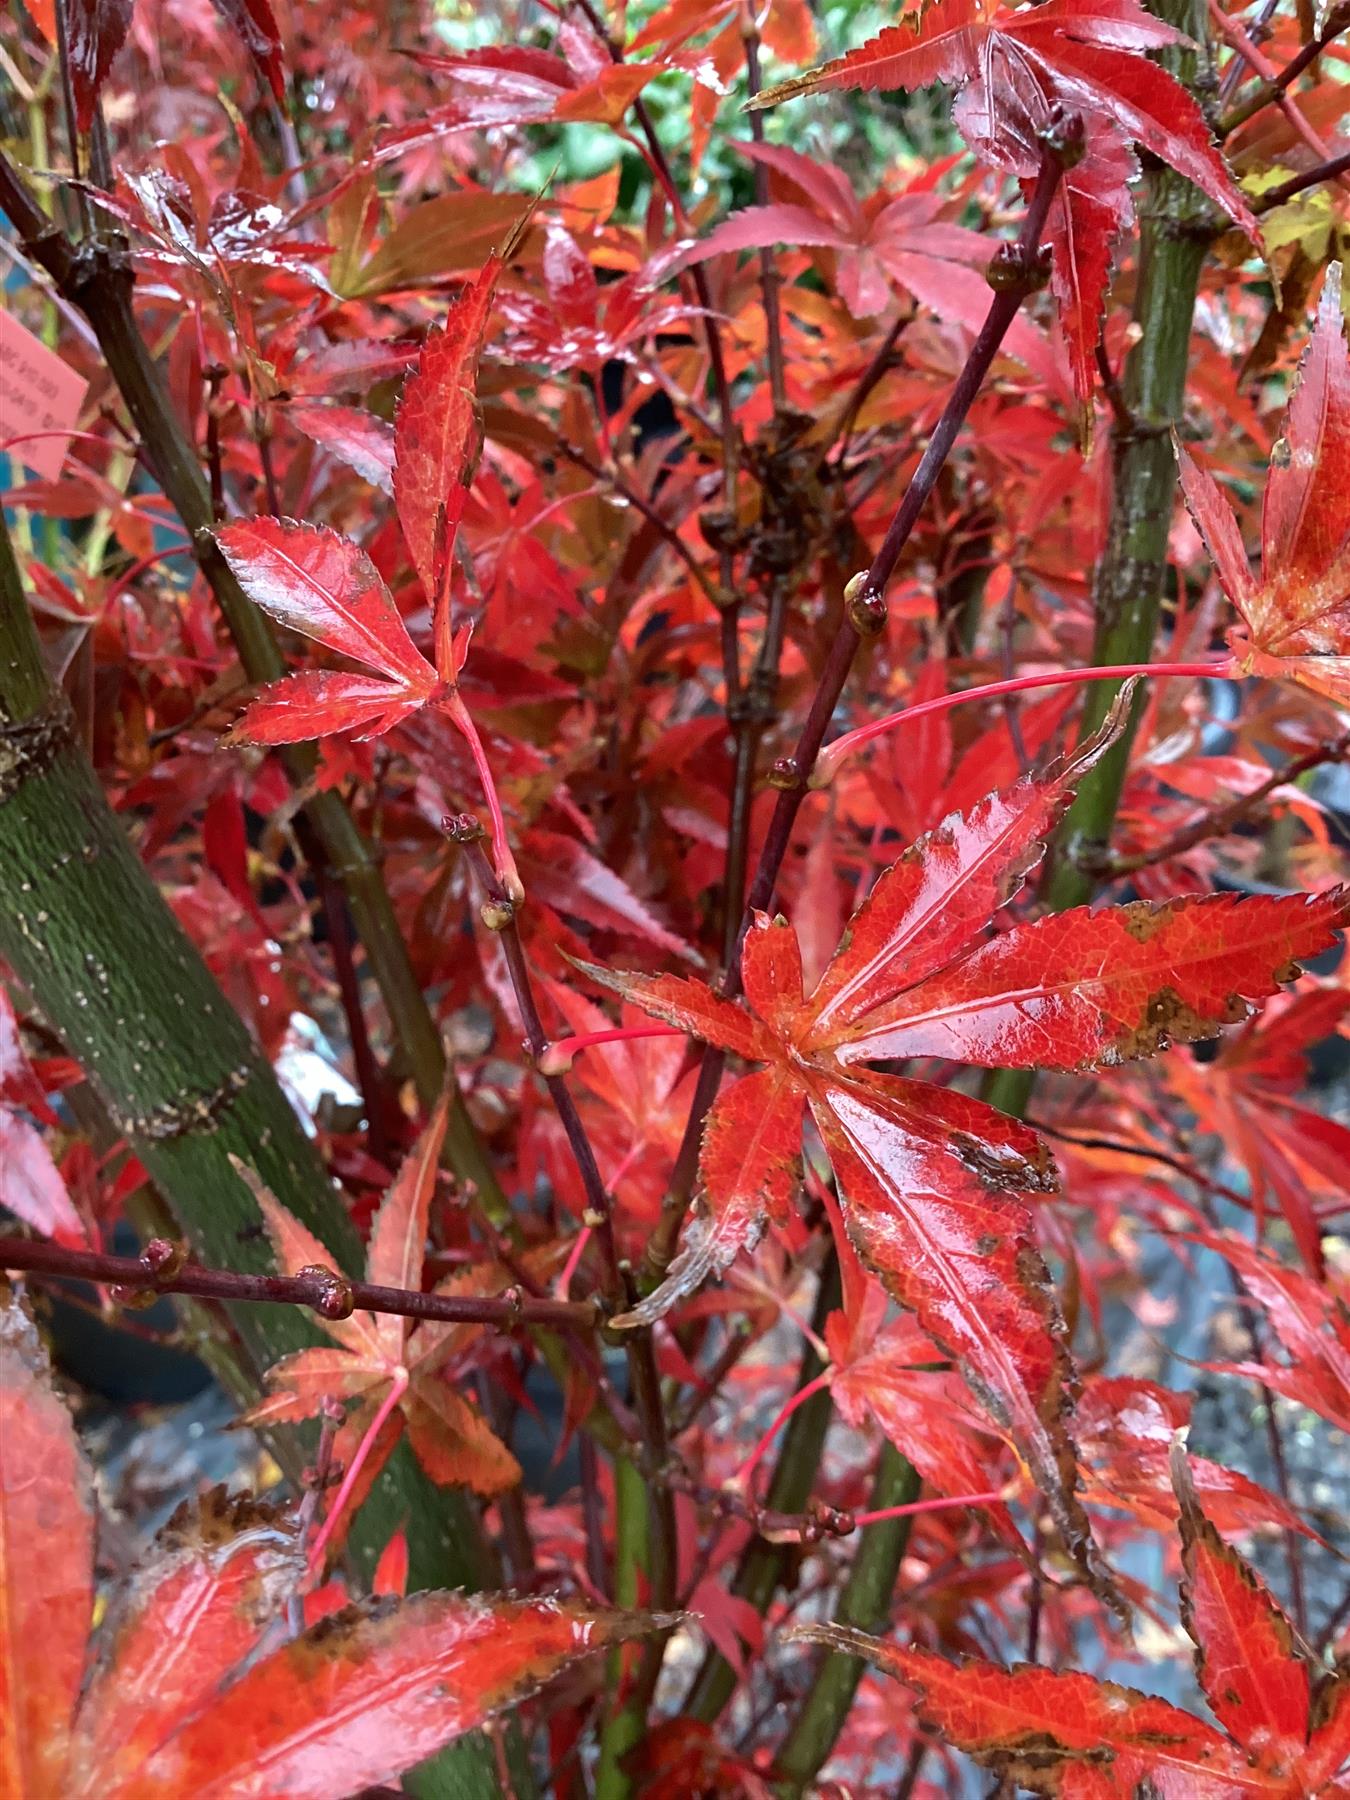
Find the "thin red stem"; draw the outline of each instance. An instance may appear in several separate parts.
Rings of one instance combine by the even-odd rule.
[[[539,1061],[540,1071],[546,1075],[567,1073],[576,1055],[586,1049],[608,1043],[683,1036],[687,1035],[675,1027],[655,1025],[616,1027],[562,1038],[551,1043]]]
[[[827,786],[845,761],[868,743],[897,726],[963,704],[1040,688],[1120,679],[1131,676],[1174,677],[1231,677],[1238,672],[1232,656],[1202,662],[1186,663],[1136,663],[1053,671],[1008,679],[942,695],[871,722],[839,737],[821,753],[808,782],[812,789]]]
[[[891,1519],[961,1507],[970,1508],[982,1507],[1000,1503],[1006,1498],[998,1489],[986,1492],[934,1498],[853,1515],[853,1527],[857,1529]]]
[[[524,890],[509,844],[505,821],[491,766],[475,724],[458,693],[454,693],[442,705],[467,742],[483,789],[490,815],[495,873],[508,899],[518,906],[524,899]]]
[[[797,1409],[828,1384],[831,1378],[831,1371],[826,1370],[791,1395],[749,1456],[741,1465],[732,1479],[733,1484],[748,1488],[754,1470],[767,1452],[779,1430]]]
[[[389,1387],[342,1478],[340,1486],[310,1549],[307,1566],[312,1577],[322,1567],[325,1550],[341,1517],[357,1479],[388,1418],[400,1403],[409,1385],[409,1372],[400,1366],[395,1373]]]

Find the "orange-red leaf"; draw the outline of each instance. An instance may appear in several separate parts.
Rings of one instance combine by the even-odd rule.
[[[854,1024],[835,1052],[845,1062],[928,1055],[985,1065],[1075,1069],[1148,1056],[1170,1044],[1216,1036],[1220,1027],[1249,1017],[1254,1003],[1297,975],[1299,962],[1327,948],[1350,916],[1350,890],[1336,889],[1320,895],[1256,896],[1217,894],[1052,915],[988,941],[933,977],[919,982],[879,1006],[854,1006]]]
[[[1196,1668],[1202,1689],[1216,1717],[1247,1752],[1254,1766],[1276,1778],[1286,1776],[1298,1761],[1308,1739],[1312,1687],[1308,1665],[1298,1651],[1291,1624],[1252,1570],[1220,1537],[1200,1506],[1180,1442],[1172,1448],[1172,1477],[1179,1504],[1184,1579],[1181,1591],[1183,1624],[1197,1647]]]
[[[423,1133],[402,1163],[379,1208],[372,1227],[367,1258],[367,1280],[373,1285],[416,1290],[421,1288],[431,1199],[435,1193],[436,1174],[449,1116],[450,1088],[444,1090]],[[388,1356],[397,1359],[410,1326],[407,1318],[383,1313],[375,1316],[375,1330]]]
[[[632,1614],[597,1614],[546,1600],[492,1602],[427,1592],[402,1603],[379,1600],[338,1613],[262,1660],[172,1736],[129,1781],[109,1790],[105,1800],[224,1800],[232,1794],[285,1795],[288,1800],[341,1800],[366,1786],[388,1782],[456,1736],[475,1728],[579,1658],[650,1628],[650,1622]]]
[[[335,1260],[327,1249],[271,1192],[242,1160],[231,1157],[236,1172],[249,1188],[260,1210],[280,1273],[293,1276],[303,1269],[319,1267],[333,1269]],[[339,1345],[356,1355],[375,1355],[379,1347],[379,1332],[373,1315],[358,1311],[344,1319],[320,1319],[321,1327]]]
[[[271,1394],[241,1415],[241,1423],[256,1425],[298,1421],[317,1416],[326,1400],[362,1399],[388,1380],[388,1372],[382,1365],[346,1348],[315,1346],[286,1355],[268,1369],[265,1377]]]
[[[995,911],[1018,892],[1026,875],[1041,859],[1044,836],[1066,805],[1077,780],[1098,761],[1116,733],[1112,723],[1065,764],[1040,781],[1023,780],[1005,793],[988,794],[964,816],[955,813],[912,845],[876,882],[867,899],[850,920],[835,956],[813,994],[800,1033],[802,1048],[832,1047],[848,1036],[861,1017],[944,967],[985,929]]]
[[[773,1060],[775,1041],[770,1033],[742,1007],[714,993],[704,982],[689,977],[614,971],[588,963],[577,962],[576,966],[599,985],[609,988],[645,1011],[717,1047],[753,1061]]]
[[[1089,1800],[1112,1795],[1131,1800],[1149,1783],[1162,1800],[1232,1800],[1265,1785],[1253,1779],[1243,1757],[1217,1730],[1166,1702],[1078,1672],[1058,1673],[1031,1664],[1008,1669],[976,1660],[957,1665],[924,1650],[895,1646],[851,1629],[823,1626],[803,1629],[801,1637],[864,1657],[917,1692],[921,1713],[942,1738],[1035,1793]]]
[[[249,597],[282,624],[386,676],[391,681],[425,697],[436,686],[435,672],[414,646],[388,589],[367,554],[350,540],[329,529],[276,518],[261,517],[220,527],[215,536],[237,580]]]
[[[1179,451],[1184,495],[1226,590],[1244,624],[1230,635],[1234,650],[1251,674],[1292,679],[1343,706],[1350,705],[1350,361],[1342,319],[1340,265],[1328,269],[1315,326],[1286,416],[1284,433],[1272,454],[1262,522],[1262,580],[1253,582],[1231,512],[1212,478]]]
[[[293,1529],[276,1511],[215,1489],[191,1509],[185,1505],[159,1536],[150,1563],[118,1596],[100,1632],[98,1669],[80,1708],[67,1797],[98,1796],[133,1779],[141,1764],[190,1716],[213,1697],[216,1689],[250,1652],[304,1572]]]
[[[69,0],[66,22],[67,48],[78,130],[83,133],[90,130],[101,89],[126,38],[132,19],[134,0]]]
[[[661,1285],[639,1305],[613,1320],[620,1327],[653,1323],[676,1301],[728,1266],[742,1249],[754,1247],[769,1220],[784,1224],[801,1175],[802,1085],[788,1069],[777,1066],[737,1080],[716,1099],[705,1123],[700,1155],[700,1209]]]
[[[494,254],[451,308],[443,326],[429,333],[416,365],[405,383],[396,416],[394,491],[399,520],[414,565],[433,606],[441,600],[456,533],[476,460],[479,435],[476,389],[478,359],[494,291],[504,260]],[[441,605],[437,624],[437,666],[444,679],[450,679],[448,607]]]
[[[830,89],[918,89],[940,81],[960,88],[953,119],[975,153],[992,166],[1030,181],[1038,173],[1041,138],[1056,104],[1083,120],[1086,152],[1055,195],[1048,230],[1053,252],[1052,281],[1062,310],[1076,390],[1085,401],[1095,385],[1093,353],[1099,338],[1102,303],[1116,241],[1133,212],[1129,183],[1137,171],[1132,145],[1136,143],[1184,175],[1256,239],[1256,221],[1221,158],[1195,97],[1144,53],[1178,41],[1178,33],[1134,0],[1049,0],[1035,7],[999,5],[998,0],[919,0],[898,23],[834,61],[765,89],[752,104],[765,107],[807,93]]]
[[[839,1180],[843,1217],[858,1253],[899,1303],[911,1309],[930,1336],[953,1354],[982,1406],[1014,1442],[1056,1517],[1068,1546],[1086,1564],[1090,1532],[1076,1490],[1076,1456],[1066,1424],[1073,1380],[1052,1287],[1035,1242],[1027,1209],[1013,1195],[993,1192],[935,1146],[898,1131],[864,1088],[822,1083],[812,1094],[812,1110]]]
[[[302,670],[271,684],[252,702],[230,730],[230,742],[263,745],[296,743],[334,734],[348,734],[357,742],[384,734],[420,708],[424,700],[400,684],[380,677],[337,671]]]
[[[491,1497],[520,1484],[521,1469],[514,1455],[488,1425],[480,1412],[441,1377],[429,1372],[414,1382],[404,1403],[410,1442],[420,1462],[432,1479],[445,1485],[465,1485],[484,1497]]]
[[[68,1725],[79,1692],[93,1599],[93,1508],[89,1475],[68,1411],[53,1389],[36,1329],[19,1301],[0,1300],[0,1791],[13,1800],[59,1800],[68,1746]]]

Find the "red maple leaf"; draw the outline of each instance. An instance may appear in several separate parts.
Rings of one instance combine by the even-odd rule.
[[[245,1414],[246,1422],[289,1422],[315,1416],[329,1400],[356,1402],[336,1437],[335,1454],[347,1466],[349,1483],[332,1508],[352,1512],[398,1442],[400,1415],[418,1458],[435,1481],[468,1486],[483,1495],[493,1495],[519,1483],[520,1465],[471,1403],[445,1380],[445,1364],[475,1335],[472,1327],[355,1311],[348,1318],[319,1320],[336,1347],[300,1350],[282,1359],[266,1373],[270,1395]],[[370,1284],[404,1290],[420,1286],[429,1211],[448,1114],[448,1097],[444,1097],[386,1196],[373,1223],[365,1273]],[[327,1264],[325,1250],[242,1163],[236,1166],[257,1197],[283,1275]],[[482,1271],[449,1277],[435,1291],[449,1295],[482,1290]]]
[[[983,275],[994,247],[988,236],[937,217],[946,202],[922,177],[900,193],[883,192],[863,205],[843,172],[784,146],[739,144],[741,152],[769,169],[795,198],[735,211],[702,240],[659,253],[647,267],[647,280],[660,279],[718,254],[788,245],[828,248],[837,252],[835,283],[850,312],[860,319],[884,310],[895,282],[940,318],[958,321],[973,333],[979,330],[988,307],[989,289]],[[1009,329],[1003,348],[1054,385],[1057,365],[1039,329],[1020,316]]]
[[[955,1090],[871,1070],[868,1062],[925,1055],[998,1067],[1087,1068],[1151,1054],[1172,1041],[1214,1036],[1293,975],[1298,957],[1318,954],[1350,912],[1350,894],[1250,898],[1213,894],[1170,903],[1070,910],[986,938],[987,925],[1039,858],[1042,837],[1113,734],[1111,726],[1059,772],[986,798],[965,817],[954,815],[888,868],[850,922],[838,951],[811,996],[804,995],[799,944],[787,921],[756,914],[742,949],[742,974],[749,1011],[689,977],[586,971],[636,1005],[762,1069],[731,1082],[708,1113],[699,1160],[703,1208],[663,1284],[618,1324],[648,1324],[759,1238],[767,1222],[785,1225],[799,1176],[803,1111],[808,1105],[838,1177],[843,1220],[862,1260],[958,1361],[978,1400],[1016,1444],[1072,1545],[1087,1541],[1063,1415],[1071,1372],[1029,1211],[1015,1193],[1055,1187],[1052,1159],[1028,1127]]]
[[[662,71],[662,62],[616,63],[595,32],[569,19],[559,29],[560,54],[528,46],[488,46],[453,56],[416,52],[417,63],[443,77],[452,97],[411,122],[381,134],[376,147],[376,160],[384,162],[427,142],[441,140],[453,132],[479,129],[498,130],[507,125],[533,125],[547,121],[604,123],[617,127],[641,90]]]
[[[551,1600],[482,1599],[437,1592],[357,1604],[261,1655],[263,1637],[304,1575],[294,1524],[272,1508],[216,1491],[180,1511],[158,1539],[152,1561],[113,1598],[85,1678],[86,1642],[94,1607],[94,1515],[91,1476],[66,1408],[53,1390],[36,1329],[20,1304],[0,1305],[0,1789],[14,1800],[172,1800],[186,1794],[285,1794],[289,1800],[335,1800],[388,1780],[523,1697],[573,1660],[649,1628],[637,1614],[594,1614]]]
[[[1017,1784],[1039,1794],[1073,1796],[1078,1800],[1130,1799],[1147,1790],[1174,1800],[1240,1800],[1241,1795],[1291,1800],[1344,1789],[1335,1779],[1350,1754],[1350,1676],[1326,1673],[1300,1643],[1289,1621],[1248,1565],[1221,1538],[1201,1508],[1179,1442],[1173,1445],[1171,1469],[1179,1507],[1183,1562],[1182,1619],[1195,1645],[1197,1677],[1222,1731],[1161,1699],[1084,1674],[1024,1665],[1010,1669],[974,1659],[956,1665],[926,1650],[891,1645],[859,1631],[833,1626],[805,1627],[795,1636],[866,1658],[916,1691],[922,1716],[942,1737]]]
[[[1215,1135],[1248,1172],[1253,1206],[1259,1219],[1272,1195],[1285,1218],[1307,1268],[1319,1279],[1323,1273],[1322,1226],[1318,1203],[1339,1205],[1350,1165],[1350,1127],[1301,1103],[1296,1095],[1307,1079],[1306,1053],[1350,1017],[1350,995],[1339,989],[1311,988],[1234,1033],[1211,1064],[1191,1063],[1182,1058],[1169,1073],[1170,1083],[1196,1115],[1202,1129]]]
[[[751,105],[766,107],[808,92],[842,88],[916,89],[939,81],[962,88],[953,116],[967,142],[984,161],[1026,180],[1035,176],[1041,161],[1040,139],[1057,104],[1085,121],[1085,155],[1066,173],[1051,210],[1047,231],[1053,248],[1052,279],[1067,336],[1077,392],[1085,401],[1093,388],[1093,361],[1115,241],[1133,216],[1130,183],[1138,174],[1135,144],[1172,166],[1256,238],[1256,221],[1228,172],[1193,96],[1144,53],[1185,41],[1181,34],[1146,11],[1138,0],[1057,0],[1013,9],[991,0],[909,0],[901,21],[835,61],[766,89]]]
[[[1313,1279],[1302,1271],[1280,1263],[1270,1252],[1230,1233],[1204,1233],[1197,1239],[1225,1256],[1240,1277],[1249,1297],[1260,1306],[1289,1361],[1283,1365],[1270,1358],[1254,1363],[1207,1365],[1219,1371],[1253,1378],[1300,1405],[1307,1406],[1344,1430],[1350,1430],[1350,1309],[1342,1281],[1330,1275],[1325,1283]]]
[[[477,458],[479,435],[476,388],[478,358],[497,279],[528,221],[527,216],[451,307],[444,326],[430,333],[403,390],[395,423],[393,489],[402,533],[434,615],[434,665],[415,647],[383,579],[361,547],[327,528],[262,517],[221,527],[215,537],[244,593],[281,623],[377,673],[302,671],[276,682],[254,701],[233,729],[234,741],[280,744],[343,731],[360,739],[381,735],[430,704],[445,712],[469,743],[491,812],[497,873],[514,899],[522,896],[486,754],[458,688],[473,628],[453,628],[449,587],[456,533]]]
[[[1235,518],[1212,476],[1177,447],[1185,499],[1242,624],[1230,634],[1230,643],[1245,672],[1295,681],[1343,706],[1350,706],[1350,360],[1342,321],[1340,264],[1328,268],[1314,329],[1270,464],[1262,521],[1262,570],[1259,582],[1253,578]]]
[[[71,1247],[85,1247],[88,1237],[46,1140],[33,1119],[54,1127],[58,1122],[20,1040],[18,1022],[5,989],[0,986],[0,1205],[42,1234]]]

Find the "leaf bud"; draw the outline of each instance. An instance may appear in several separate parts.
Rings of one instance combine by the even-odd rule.
[[[308,1282],[314,1291],[307,1304],[323,1318],[336,1321],[350,1317],[356,1308],[350,1281],[338,1272],[321,1265],[308,1265],[297,1270],[297,1278]]]
[[[461,844],[468,844],[479,840],[485,835],[483,827],[475,815],[468,812],[446,815],[441,819],[441,829],[451,841]]]
[[[114,1304],[128,1311],[147,1310],[159,1302],[159,1296],[153,1288],[135,1289],[118,1284],[109,1288],[109,1295]]]
[[[159,1281],[170,1282],[180,1273],[187,1259],[185,1245],[160,1237],[154,1237],[147,1242],[140,1257],[141,1264]]]
[[[1082,161],[1087,149],[1085,124],[1081,114],[1057,103],[1052,107],[1049,120],[1038,134],[1043,145],[1064,170],[1072,169]]]
[[[862,638],[876,637],[884,630],[888,615],[886,602],[882,594],[866,586],[867,575],[852,577],[845,591],[845,605],[848,618],[855,632]]]
[[[986,268],[986,282],[996,292],[1010,292],[1025,293],[1033,292],[1044,286],[1049,276],[1049,257],[1043,250],[1028,255],[1018,243],[1003,243],[998,248]]]
[[[480,907],[480,917],[487,929],[493,932],[500,932],[508,929],[514,920],[516,909],[508,897],[486,899]]]
[[[767,782],[770,787],[784,791],[793,791],[800,788],[804,785],[800,770],[794,758],[790,757],[782,757],[775,760],[768,773]]]

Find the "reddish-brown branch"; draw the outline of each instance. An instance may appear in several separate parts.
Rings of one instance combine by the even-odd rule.
[[[445,827],[453,840],[463,847],[487,896],[483,911],[484,922],[498,935],[525,1034],[525,1045],[549,1091],[565,1133],[586,1194],[587,1212],[585,1223],[595,1231],[605,1264],[608,1293],[612,1300],[619,1300],[625,1291],[619,1269],[608,1196],[589,1138],[563,1076],[545,1073],[543,1065],[550,1044],[540,1016],[516,915],[516,903],[507,893],[482,848],[482,828],[471,813],[446,820]]]
[[[857,1513],[814,1501],[802,1512],[788,1513],[757,1504],[750,1496],[727,1487],[713,1488],[697,1483],[681,1471],[671,1471],[664,1480],[671,1489],[686,1494],[720,1518],[743,1520],[756,1534],[774,1544],[815,1544],[827,1538],[843,1538],[869,1525],[887,1519],[960,1508],[987,1507],[1007,1498],[999,1489],[956,1496],[939,1496],[869,1512]]]
[[[741,921],[738,943],[754,911],[768,908],[806,790],[808,779],[861,642],[885,626],[885,594],[895,567],[979,390],[1025,297],[1039,285],[1043,274],[1040,246],[1047,218],[1064,166],[1064,152],[1047,144],[1038,180],[1016,242],[997,253],[997,283],[986,318],[870,569],[854,581],[793,755],[776,768],[777,800]],[[665,1204],[642,1265],[644,1283],[654,1285],[668,1268],[690,1200],[703,1122],[717,1092],[725,1056],[712,1047],[705,1053],[690,1115]],[[721,989],[729,998],[740,992],[739,965],[732,955],[725,970]],[[1081,122],[1064,122],[1064,149],[1081,134]]]
[[[71,1249],[46,1241],[0,1236],[0,1269],[26,1273],[42,1279],[71,1279],[111,1285],[128,1291],[173,1294],[232,1302],[305,1306],[330,1319],[346,1318],[355,1310],[456,1323],[479,1324],[509,1331],[530,1326],[594,1330],[604,1316],[596,1304],[534,1297],[514,1287],[497,1296],[448,1296],[348,1280],[336,1272],[319,1266],[292,1276],[265,1276],[207,1267],[180,1259],[178,1248],[162,1239],[153,1239],[140,1259]]]
[[[1276,74],[1264,80],[1255,92],[1225,113],[1218,125],[1217,134],[1221,141],[1266,106],[1278,101],[1333,40],[1350,29],[1350,4],[1342,4],[1332,9],[1319,32]],[[1239,70],[1249,61],[1245,49],[1235,49],[1234,66]],[[1247,38],[1254,43],[1256,39],[1256,28],[1249,28]]]
[[[1271,102],[1281,111],[1291,128],[1318,157],[1326,159],[1327,145],[1286,90],[1287,84],[1238,22],[1227,15],[1217,0],[1209,0],[1210,16],[1216,28],[1231,46],[1242,54],[1246,60],[1269,85]]]
[[[771,250],[760,249],[758,258],[766,339],[766,349],[774,414],[781,414],[786,404],[786,374],[779,302],[780,280]],[[743,30],[749,96],[753,98],[761,89],[760,49],[761,41],[752,11],[747,7]],[[755,195],[758,206],[767,205],[769,200],[767,169],[757,160],[754,166]],[[763,113],[756,110],[749,115],[752,140],[757,144],[765,142],[765,125]]]
[[[1164,842],[1146,851],[1127,856],[1113,855],[1102,859],[1092,872],[1112,878],[1167,861],[1212,838],[1224,836],[1246,821],[1253,810],[1280,788],[1308,771],[1331,762],[1339,762],[1350,754],[1350,731],[1333,742],[1318,745],[1274,772],[1254,790],[1205,815]]]
[[[1252,210],[1258,214],[1263,214],[1285,203],[1310,187],[1350,174],[1350,151],[1346,151],[1318,163],[1308,170],[1285,181],[1252,201]]]

